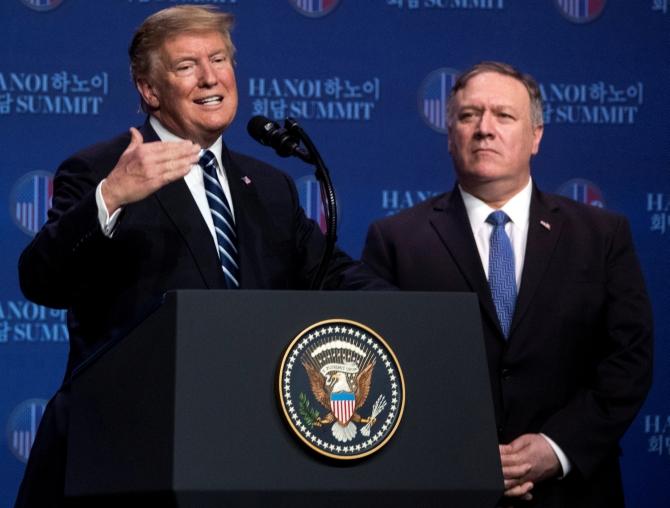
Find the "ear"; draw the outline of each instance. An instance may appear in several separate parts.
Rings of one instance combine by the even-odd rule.
[[[152,110],[156,110],[160,108],[160,100],[158,92],[155,86],[151,83],[145,78],[138,78],[136,82],[136,87],[139,93],[144,101]]]
[[[543,134],[543,125],[540,125],[533,128],[533,142],[531,155],[535,155],[538,153],[541,139]]]

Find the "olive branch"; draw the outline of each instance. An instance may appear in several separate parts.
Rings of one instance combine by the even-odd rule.
[[[308,427],[313,428],[320,415],[316,409],[312,408],[309,401],[307,397],[304,393],[299,393],[299,414],[302,418],[302,419]]]

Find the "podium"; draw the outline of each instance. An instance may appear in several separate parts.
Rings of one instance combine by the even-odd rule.
[[[476,294],[463,293],[247,291],[187,291],[168,292],[164,304],[128,335],[75,375],[71,387],[71,408],[65,493],[73,506],[159,506],[196,507],[244,506],[301,507],[347,506],[356,507],[406,506],[494,507],[503,489],[489,381]],[[391,346],[405,375],[405,409],[396,433],[379,452],[359,460],[342,462],[312,453],[288,428],[277,400],[277,376],[284,349],[301,331],[315,323],[334,318],[357,321],[377,332]]]

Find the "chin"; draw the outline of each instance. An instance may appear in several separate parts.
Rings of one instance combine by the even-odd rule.
[[[487,166],[475,165],[471,170],[467,172],[468,177],[475,180],[487,181],[495,179],[501,177],[503,173],[497,168]]]

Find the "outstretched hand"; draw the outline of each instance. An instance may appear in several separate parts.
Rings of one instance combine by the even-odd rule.
[[[102,195],[107,209],[110,214],[122,206],[142,200],[167,184],[185,176],[199,159],[200,146],[189,141],[169,142],[156,142],[144,143],[142,135],[136,128],[130,128],[131,139],[130,143],[102,185]]]

